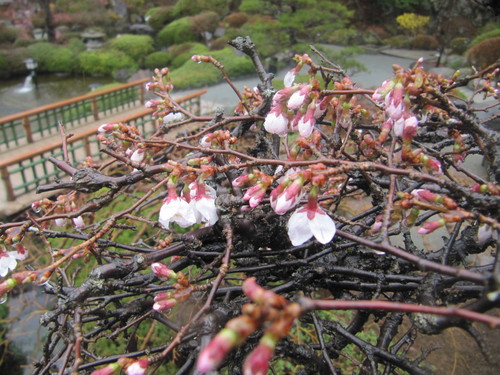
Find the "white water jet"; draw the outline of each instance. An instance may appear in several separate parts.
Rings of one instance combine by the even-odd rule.
[[[32,91],[34,87],[33,80],[33,74],[29,74],[25,79],[22,87],[17,89],[16,90],[17,93],[26,93]]]

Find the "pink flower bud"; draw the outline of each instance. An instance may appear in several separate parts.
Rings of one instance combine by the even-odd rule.
[[[312,87],[309,85],[305,85],[299,90],[294,92],[290,97],[288,101],[287,105],[289,109],[294,110],[300,108],[304,103],[306,99],[306,98],[311,91]]]
[[[170,298],[171,299],[165,299],[156,301],[153,306],[153,309],[158,312],[170,309],[174,307],[177,303],[178,302],[174,299]]]
[[[264,127],[269,133],[276,134],[281,137],[285,137],[288,133],[288,123],[289,121],[287,117],[283,114],[282,110],[279,105],[275,105],[270,111],[267,115],[264,122]]]
[[[249,204],[251,208],[255,208],[263,199],[265,195],[266,191],[266,187],[264,187],[260,184],[257,184],[247,190],[243,198],[245,200],[249,201]]]
[[[295,81],[296,73],[296,69],[294,68],[287,72],[284,78],[284,86],[287,87],[291,87],[294,81]]]
[[[80,216],[78,216],[74,218],[73,217],[72,221],[75,228],[77,228],[81,229],[85,227],[85,224],[82,217]]]
[[[57,226],[64,226],[66,223],[66,219],[64,218],[58,218],[54,220],[54,224]]]
[[[232,185],[235,187],[240,187],[244,185],[250,181],[251,180],[250,176],[252,175],[248,174],[245,174],[247,175],[242,175],[238,177],[232,181]]]
[[[119,125],[117,124],[113,124],[107,123],[99,126],[98,131],[100,133],[106,133],[108,134],[119,128]]]
[[[446,220],[444,219],[437,219],[439,220],[424,223],[420,229],[418,231],[419,234],[428,234],[442,227],[446,224]]]
[[[112,375],[122,367],[117,363],[112,363],[100,369],[96,370],[91,373],[91,375]]]
[[[232,348],[236,346],[239,340],[236,331],[225,328],[217,334],[201,352],[198,358],[197,366],[197,370],[202,373],[213,371],[219,367],[227,354],[229,353]]]
[[[137,163],[141,163],[144,159],[144,149],[140,148],[137,148],[132,154],[130,158],[130,160]]]
[[[436,199],[440,196],[439,195],[430,191],[426,189],[416,189],[411,192],[412,193],[410,194],[419,199],[427,201],[427,202],[436,203]]]
[[[158,277],[166,278],[168,279],[177,277],[177,274],[167,266],[161,263],[153,263],[152,265],[151,263],[151,268],[154,274]]]
[[[243,375],[266,375],[269,367],[269,363],[273,355],[276,342],[273,339],[272,335],[268,334],[262,337],[257,347],[254,348],[254,349],[246,359],[243,366]]]
[[[159,100],[155,100],[153,99],[151,100],[150,100],[145,103],[145,107],[148,108],[155,108],[163,102]]]
[[[129,375],[144,375],[146,371],[149,364],[149,360],[138,360],[133,363],[127,367],[126,374]]]

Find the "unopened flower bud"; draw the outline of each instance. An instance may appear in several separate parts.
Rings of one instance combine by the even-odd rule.
[[[161,263],[153,263],[152,265],[151,263],[151,268],[154,273],[157,277],[160,277],[170,279],[175,279],[177,276],[177,274],[167,266]]]

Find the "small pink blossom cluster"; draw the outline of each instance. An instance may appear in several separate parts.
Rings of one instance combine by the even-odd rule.
[[[149,365],[149,360],[143,359],[135,360],[131,358],[122,357],[117,360],[119,361],[109,364],[106,366],[92,372],[91,375],[113,375],[119,373],[124,368],[126,375],[144,375],[146,372]]]
[[[271,108],[264,121],[264,128],[269,132],[284,137],[291,131],[299,132],[302,137],[309,137],[313,130],[317,119],[321,117],[326,111],[326,98],[319,100],[320,94],[319,83],[316,79],[312,78],[310,83],[306,84],[297,84],[280,90],[274,95]]]
[[[170,71],[167,67],[160,69],[155,69],[154,74],[151,81],[146,83],[145,86],[146,91],[163,91],[167,93],[171,92],[173,89],[173,85],[171,81],[170,75]]]
[[[252,209],[258,206],[263,200],[265,196],[267,190],[271,185],[273,181],[272,177],[258,170],[254,170],[252,173],[243,175],[236,178],[231,184],[235,187],[241,187],[247,185],[253,185],[246,192],[243,199],[249,202],[249,205]]]
[[[245,86],[241,94],[242,100],[239,102],[234,110],[234,113],[240,115],[249,115],[248,110],[252,111],[254,109],[258,108],[262,104],[263,100],[259,88],[255,87],[251,89]]]
[[[237,141],[237,137],[233,136],[228,130],[218,130],[213,132],[208,133],[201,138],[199,143],[201,147],[210,148],[208,147],[215,148],[227,148],[231,145],[235,144]]]
[[[255,304],[248,304],[243,306],[243,314],[230,320],[226,325],[209,343],[201,352],[198,358],[197,369],[201,374],[216,370],[222,363],[231,350],[242,344],[257,328],[267,323],[264,334],[257,345],[248,356],[243,365],[243,375],[265,375],[269,367],[269,362],[272,358],[277,342],[288,334],[294,321],[301,313],[300,307],[296,304],[292,304],[280,296],[257,285],[255,278],[248,278],[243,285],[244,294]]]
[[[202,181],[195,181],[189,184],[187,191],[184,190],[182,196],[178,196],[176,189],[178,185],[173,180],[167,184],[168,194],[164,200],[159,215],[159,222],[165,229],[169,228],[170,223],[175,223],[181,227],[186,228],[196,224],[205,223],[208,225],[212,225],[216,223],[218,219],[217,210],[215,204],[216,193],[214,189]]]
[[[392,80],[387,80],[383,82],[382,86],[376,90],[372,97],[375,101],[384,103],[386,114],[388,118],[384,124],[386,129],[392,129],[395,136],[411,141],[416,133],[418,124],[418,119],[413,115],[409,109],[409,98],[400,79],[396,75],[396,78]],[[386,134],[384,131],[380,134]]]
[[[298,205],[305,194],[305,184],[311,181],[312,185],[310,189],[307,204],[297,210],[290,216],[287,227],[289,238],[294,246],[299,246],[314,236],[321,243],[326,244],[332,240],[336,231],[335,223],[319,206],[317,200],[318,188],[324,184],[324,177],[321,173],[322,165],[316,165],[313,169],[319,172],[316,176],[309,170],[288,170],[281,182],[270,192],[270,205],[276,214],[283,215]],[[248,201],[252,209],[261,203],[265,196],[267,190],[273,182],[273,178],[257,170],[250,174],[242,175],[233,181],[233,185],[238,187],[248,184],[255,184],[246,191],[243,199]]]
[[[76,212],[78,208],[76,202],[76,196],[74,192],[71,193],[60,195],[57,198],[55,202],[47,198],[41,199],[43,200],[33,202],[31,206],[32,210],[37,213],[43,211],[46,213],[50,212],[52,214],[61,215],[68,215]],[[80,229],[84,228],[85,224],[82,216],[76,216],[71,219],[74,227]],[[66,225],[66,217],[59,217],[54,219],[54,224],[57,226],[62,226]]]
[[[191,296],[193,289],[187,277],[181,272],[175,272],[165,265],[161,263],[154,263],[150,266],[153,272],[158,278],[176,282],[173,285],[174,291],[160,292],[154,298],[154,302],[153,309],[157,311],[162,311],[167,310],[184,301]]]

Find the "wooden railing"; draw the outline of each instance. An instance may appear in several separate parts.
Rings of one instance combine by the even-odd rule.
[[[108,115],[114,112],[144,104],[145,91],[144,84],[150,79],[146,78],[108,89],[97,91],[92,93],[43,106],[6,117],[0,118],[0,151],[3,151],[35,142],[47,136],[58,132],[58,121],[62,121],[67,129],[71,129],[97,120],[101,117]]]
[[[20,196],[35,191],[38,185],[53,182],[54,178],[61,178],[64,174],[48,161],[49,157],[63,159],[62,140],[39,147],[35,150],[18,155],[9,159],[0,161],[0,173],[4,186],[4,195],[3,200],[13,201]],[[100,152],[100,145],[96,137],[97,127],[78,134],[68,139],[67,146],[70,162],[75,166],[89,156],[96,160],[101,160],[106,156]],[[122,119],[118,122],[134,125],[145,135],[153,133],[159,127],[158,120],[152,118],[152,109],[145,109],[136,114]],[[182,103],[184,108],[195,114],[200,114],[201,108],[201,97],[207,90],[201,90],[178,99],[177,103]]]

